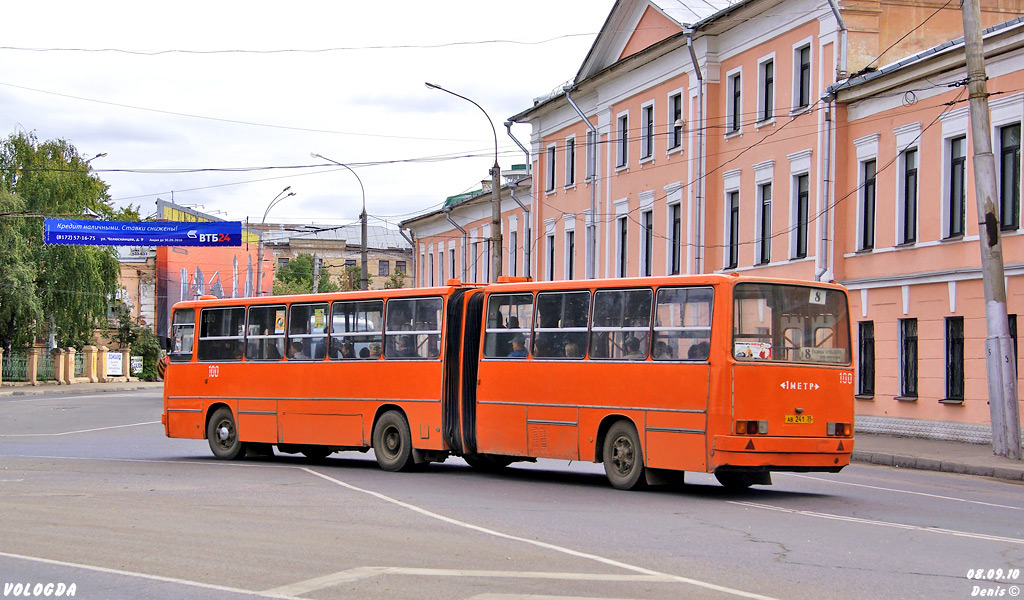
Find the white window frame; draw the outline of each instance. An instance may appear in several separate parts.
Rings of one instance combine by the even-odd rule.
[[[798,114],[809,110],[814,103],[814,77],[815,67],[814,62],[815,58],[814,45],[814,37],[810,36],[793,44],[793,65],[792,94],[791,114]],[[805,47],[809,48],[808,93],[808,101],[806,105],[799,105],[801,88],[800,73],[801,69],[800,60],[800,51]]]
[[[510,215],[507,220],[507,230],[509,233],[509,237],[507,246],[508,250],[507,268],[506,271],[510,276],[517,276],[518,272],[518,220],[516,215]]]
[[[545,188],[545,194],[550,194],[555,192],[556,188],[556,170],[557,148],[557,143],[552,143],[547,145],[545,152],[546,167]]]
[[[644,272],[644,266],[648,259],[651,261],[651,275],[654,275],[653,265],[654,243],[652,239],[651,256],[648,258],[646,239],[648,234],[643,225],[644,218],[644,214],[650,213],[651,217],[651,223],[650,234],[653,239],[654,233],[654,214],[653,210],[654,202],[654,190],[648,190],[638,193],[639,205],[639,220],[640,224],[639,229],[640,233],[638,243],[638,253],[639,261],[637,274],[640,276],[647,276]]]
[[[771,186],[772,197],[769,203],[773,214],[776,189],[774,183],[774,160],[768,160],[753,165],[755,180],[755,255],[754,264],[763,266],[771,263],[761,263],[763,241],[761,235],[763,223],[762,206],[763,185]],[[769,221],[769,235],[768,242],[770,259],[772,242],[774,229]]]
[[[722,270],[733,269],[730,265],[730,252],[734,241],[739,244],[740,233],[737,229],[735,234],[737,239],[733,240],[731,217],[731,204],[730,197],[731,193],[737,193],[740,206],[741,217],[737,225],[738,229],[742,225],[742,195],[740,191],[742,169],[734,169],[723,173],[723,237]],[[737,245],[737,268],[739,264],[739,249]]]
[[[666,102],[667,106],[666,117],[667,129],[666,152],[666,156],[676,153],[682,154],[685,143],[686,107],[686,96],[684,88],[679,88],[668,93]],[[677,126],[673,108],[673,98],[678,97],[680,109],[679,118],[679,123]],[[680,132],[678,145],[672,146],[675,134],[675,129],[678,125]]]
[[[991,131],[993,151],[995,155],[997,191],[996,203],[998,211],[1001,211],[1002,178],[1001,141],[1000,132],[1003,127],[1020,124],[1022,141],[1024,140],[1024,94],[1018,93],[1010,96],[993,98],[989,99],[992,131]],[[1018,225],[1016,229],[1005,229],[1001,231],[1001,235],[1015,234],[1024,228],[1024,211],[1019,205],[1016,211],[1018,215]],[[1022,181],[1024,181],[1024,169],[1019,161],[1017,168]],[[1022,142],[1020,154],[1024,162],[1024,142]],[[1020,197],[1019,202],[1024,202],[1024,194],[1018,193]]]
[[[673,208],[678,206],[680,218],[680,228],[678,240],[679,250],[679,274],[685,273],[686,265],[686,243],[684,239],[686,232],[686,214],[683,204],[682,182],[675,182],[663,188],[666,194],[665,215],[666,226],[665,233],[666,244],[665,265],[665,275],[672,275],[673,243]]]
[[[921,121],[894,128],[893,132],[896,139],[898,158],[897,165],[898,171],[896,185],[895,227],[894,238],[898,245],[915,245],[920,239],[920,203],[922,154],[920,142],[921,130]],[[915,223],[915,238],[913,242],[907,242],[903,235],[906,220],[905,207],[907,169],[906,164],[906,152],[912,150],[916,151],[917,161],[917,200],[915,206],[916,213],[914,217]],[[877,190],[877,171],[876,173],[876,192]]]
[[[624,225],[626,229],[627,245],[629,236],[628,232],[629,222],[628,216],[629,212],[628,204],[629,198],[625,197],[614,202],[615,210],[615,225],[614,229],[615,243],[615,261],[614,272],[616,277],[627,277],[623,263],[625,262],[628,266],[628,249],[623,247],[622,241],[622,228]]]
[[[757,112],[756,127],[760,127],[774,124],[777,107],[778,71],[777,67],[776,52],[772,53],[763,57],[758,60],[758,79]],[[766,117],[763,110],[767,93],[766,87],[765,66],[768,62],[772,63],[773,70],[771,95],[770,95],[772,111],[770,115]]]
[[[546,265],[545,272],[548,281],[555,281],[555,267],[554,263],[555,253],[555,218],[544,220],[545,230],[545,261]]]
[[[563,251],[563,279],[570,280],[574,278],[573,276],[578,273],[573,262],[576,256],[576,248],[577,244],[575,236],[575,227],[576,215],[573,213],[566,213],[563,217]],[[570,234],[572,234],[573,240],[573,247],[571,253],[569,242]],[[573,272],[570,276],[570,267]]]
[[[576,169],[577,165],[576,156],[576,135],[574,134],[565,138],[564,164],[565,168],[564,173],[564,185],[565,189],[571,189],[576,187]]]
[[[742,134],[743,128],[743,84],[744,78],[741,66],[728,71],[726,75],[726,130],[725,137],[728,138]],[[739,112],[737,115],[734,101],[734,97],[737,91],[739,92]],[[735,122],[736,127],[732,128]]]
[[[629,168],[629,111],[627,110],[616,115],[615,126],[615,134],[616,162],[615,169],[617,172]]]
[[[641,105],[640,159],[640,164],[653,163],[655,158],[656,122],[656,109],[655,102],[653,99]],[[649,146],[650,152],[645,155],[645,151]],[[647,120],[649,117],[649,124]]]
[[[951,165],[951,143],[953,139],[963,136],[965,140],[964,152],[965,156],[965,164],[964,179],[968,178],[970,157],[968,151],[970,137],[968,133],[969,127],[969,108],[965,106],[950,111],[940,116],[940,120],[942,128],[942,196],[940,204],[942,208],[942,239],[950,239],[951,231],[949,218],[950,208],[950,197],[952,180]],[[970,186],[965,185],[963,233],[951,239],[959,240],[967,236],[967,224],[970,213],[966,205],[972,196]]]
[[[812,181],[810,177],[812,150],[808,149],[787,155],[790,166],[789,181],[790,185],[789,218],[789,250],[788,255],[791,260],[806,258],[798,256],[799,226],[799,189],[797,183],[797,177],[804,175],[808,175],[808,190],[807,257],[811,256],[811,241],[810,228],[812,221],[810,217],[811,205]],[[776,189],[773,186],[773,199],[779,197]]]
[[[854,140],[857,158],[857,216],[855,246],[857,251],[868,251],[863,245],[865,215],[864,214],[865,203],[864,192],[864,164],[871,160],[875,160],[876,167],[875,186],[875,221],[873,225],[874,237],[873,249],[878,249],[878,229],[877,225],[878,207],[878,153],[880,134],[876,133]]]

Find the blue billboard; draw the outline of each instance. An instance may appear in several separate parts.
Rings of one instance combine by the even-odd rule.
[[[44,219],[45,244],[78,245],[138,246],[240,246],[242,242],[241,221],[187,222],[171,222],[167,221],[151,222],[107,221],[56,219]]]

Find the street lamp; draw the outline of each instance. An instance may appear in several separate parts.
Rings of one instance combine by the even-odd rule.
[[[360,290],[368,290],[368,267],[367,244],[367,218],[365,198],[365,189],[360,178],[352,168],[345,164],[315,153],[311,153],[312,157],[321,159],[348,169],[356,178],[360,186],[362,194],[362,211],[360,216],[361,226],[361,267]]]
[[[471,103],[483,112],[491,127],[494,138],[494,163],[490,171],[492,186],[492,282],[496,282],[501,275],[502,263],[502,243],[501,220],[500,191],[500,168],[498,162],[498,147],[496,131],[493,121],[485,110],[477,103],[471,99],[446,89],[436,84],[425,82],[426,88],[439,90],[467,101]]]
[[[257,297],[262,296],[262,275],[263,253],[263,240],[265,232],[263,226],[268,215],[271,209],[286,198],[297,195],[293,192],[289,192],[291,186],[288,186],[280,192],[275,197],[268,205],[261,220],[261,224],[258,248],[257,283]]]

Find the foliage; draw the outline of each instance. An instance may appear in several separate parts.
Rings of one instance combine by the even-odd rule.
[[[20,295],[34,299],[21,298],[18,309],[0,311],[5,318],[0,323],[0,342],[8,348],[13,341],[23,343],[53,327],[59,346],[80,346],[91,342],[95,328],[106,318],[108,301],[115,293],[119,274],[119,265],[113,249],[85,246],[43,245],[43,217],[79,218],[88,210],[104,219],[138,220],[138,211],[130,207],[119,211],[111,206],[106,183],[90,172],[90,167],[70,142],[61,139],[39,142],[33,133],[19,133],[11,135],[0,144],[0,192],[15,196],[12,206],[18,206],[19,218],[3,217],[6,230],[16,229],[22,240],[18,247],[26,252],[5,252],[14,245],[4,245],[4,273],[0,278],[6,281],[15,278],[24,282],[29,271],[34,275],[34,285],[26,285],[18,291]],[[5,233],[15,240],[15,234]]]
[[[403,271],[393,270],[388,279],[384,284],[384,289],[395,289],[404,287],[405,279],[405,275]]]
[[[18,213],[24,210],[24,203],[20,198],[5,191],[0,191],[0,271],[0,347],[9,351],[12,345],[25,346],[31,342],[31,331],[16,328],[18,324],[33,324],[39,322],[43,315],[43,308],[35,286],[37,271],[18,219],[2,215],[9,213]]]
[[[145,381],[156,381],[157,377],[157,363],[162,356],[163,352],[159,344],[159,340],[153,331],[147,327],[143,326],[138,326],[136,330],[137,337],[134,346],[132,346],[132,355],[141,355],[143,358],[143,370],[138,376]]]
[[[314,267],[312,254],[300,254],[288,262],[284,267],[279,267],[276,272],[273,288],[273,295],[302,294],[317,292],[323,293],[338,291],[338,286],[331,280],[327,269],[321,265],[319,276],[319,284],[315,291],[313,287],[313,273]]]
[[[359,290],[360,288],[362,272],[361,267],[357,265],[350,265],[345,267],[345,272],[338,276],[338,283],[342,291],[348,291]]]
[[[113,303],[113,311],[116,321],[116,327],[111,337],[121,348],[130,347],[134,347],[135,343],[138,338],[138,326],[132,321],[130,308],[122,301],[118,300]]]

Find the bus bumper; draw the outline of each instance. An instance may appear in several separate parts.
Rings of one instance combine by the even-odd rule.
[[[733,467],[766,467],[770,470],[787,470],[802,471],[821,470],[836,471],[840,468],[849,465],[854,443],[853,437],[816,438],[769,437],[765,436],[732,436],[720,435],[713,438],[709,467],[709,471],[725,466]]]

